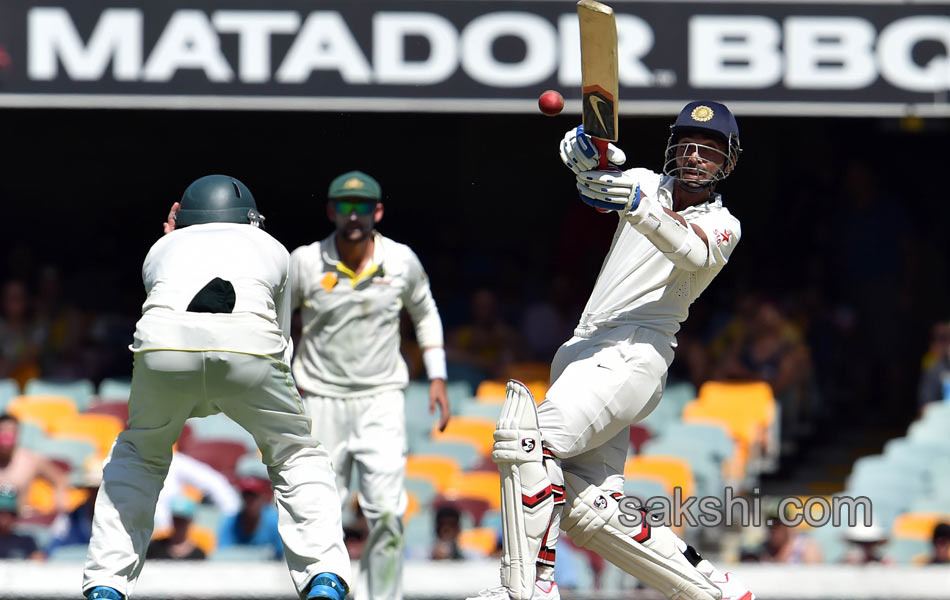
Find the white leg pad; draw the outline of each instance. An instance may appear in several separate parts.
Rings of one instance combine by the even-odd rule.
[[[570,473],[564,472],[567,505],[562,518],[561,527],[575,543],[597,553],[647,585],[659,591],[669,600],[721,600],[720,589],[693,566],[683,554],[687,545],[667,527],[652,527],[646,522],[639,524],[628,524],[631,520],[621,512],[618,498]]]
[[[542,461],[542,448],[536,407],[533,397],[525,386],[519,382],[512,380],[508,383],[505,403],[494,434],[493,460],[498,466],[501,478],[503,541],[503,553],[501,569],[501,583],[507,587],[512,600],[530,600],[534,590],[539,553],[552,516],[554,501],[551,483]]]

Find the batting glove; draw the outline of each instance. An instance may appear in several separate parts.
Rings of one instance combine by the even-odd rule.
[[[577,187],[581,200],[594,207],[603,210],[628,211],[635,211],[638,206],[641,194],[636,180],[623,172],[615,170],[591,170],[581,172],[576,175]]]
[[[576,174],[596,168],[599,163],[600,154],[588,135],[584,133],[583,124],[566,133],[559,146],[559,152],[562,162]],[[622,165],[626,160],[625,153],[613,144],[608,144],[608,162],[617,165]]]

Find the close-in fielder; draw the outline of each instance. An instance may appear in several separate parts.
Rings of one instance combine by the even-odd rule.
[[[283,245],[259,228],[263,219],[248,188],[234,178],[211,174],[192,183],[170,213],[164,236],[149,249],[142,269],[147,295],[133,340],[134,368],[130,397],[128,429],[119,435],[105,463],[82,585],[87,598],[118,600],[130,597],[143,565],[147,545],[152,534],[155,505],[171,461],[173,447],[187,419],[222,412],[244,427],[255,438],[272,483],[279,514],[279,529],[290,574],[301,598],[345,599],[350,566],[342,535],[341,515],[329,455],[311,435],[311,421],[305,414],[291,374],[289,255]]]
[[[502,475],[503,552],[500,587],[480,592],[480,600],[555,600],[560,596],[552,575],[559,527],[578,545],[591,549],[673,600],[753,600],[753,594],[728,573],[722,573],[666,527],[650,525],[650,520],[620,510],[629,426],[645,418],[659,403],[674,353],[675,336],[691,305],[726,263],[740,236],[739,222],[725,207],[713,187],[733,171],[740,153],[738,126],[729,109],[716,102],[691,102],[681,112],[671,128],[662,175],[641,167],[629,170],[597,170],[599,154],[581,127],[567,133],[560,145],[561,160],[576,173],[576,186],[583,200],[601,211],[616,210],[620,218],[613,242],[573,337],[559,348],[551,367],[551,388],[538,408],[527,389],[517,381],[508,382],[507,397],[495,434],[493,457]],[[607,156],[614,165],[625,162],[623,152],[611,145]]]
[[[413,250],[374,231],[383,214],[381,188],[376,180],[363,172],[353,170],[334,179],[329,186],[327,213],[336,230],[321,241],[297,248],[292,254],[293,306],[301,309],[301,336],[292,368],[307,409],[313,420],[313,435],[327,447],[334,466],[342,502],[346,499],[351,470],[355,465],[358,481],[358,502],[369,523],[369,536],[360,561],[370,600],[399,600],[402,596],[403,531],[402,518],[407,506],[404,478],[407,450],[404,389],[409,381],[407,366],[400,353],[399,320],[404,306],[414,324],[430,384],[430,412],[438,405],[441,412],[440,429],[444,429],[449,419],[442,323],[422,265]]]

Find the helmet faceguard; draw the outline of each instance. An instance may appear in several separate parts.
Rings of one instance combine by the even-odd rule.
[[[676,179],[678,183],[690,189],[712,188],[717,182],[723,180],[734,170],[741,151],[738,128],[735,118],[726,106],[716,102],[698,101],[686,105],[672,126],[665,153],[663,173]],[[692,142],[680,143],[681,139],[691,133],[698,133],[720,140],[726,148],[726,152],[713,146]],[[718,164],[718,168],[711,170],[710,163]]]

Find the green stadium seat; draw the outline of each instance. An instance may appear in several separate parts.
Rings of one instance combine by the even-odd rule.
[[[48,562],[54,562],[84,563],[87,553],[89,547],[85,544],[72,544],[55,547],[48,556]]]
[[[423,440],[410,445],[410,453],[419,455],[426,454],[442,456],[452,458],[457,462],[462,470],[467,470],[472,469],[481,462],[481,455],[475,446],[463,441],[449,441]]]
[[[883,546],[882,553],[884,556],[893,560],[898,564],[915,564],[915,559],[919,560],[922,557],[928,557],[932,550],[932,545],[927,541],[907,539],[895,538],[890,540]]]
[[[92,456],[96,453],[96,448],[91,442],[73,439],[58,439],[54,437],[43,437],[34,448],[34,450],[51,459],[65,464],[73,471],[79,471],[85,460]]]
[[[233,562],[256,563],[269,561],[275,559],[275,551],[273,547],[267,546],[234,545],[221,548],[217,548],[207,559],[218,562]]]

